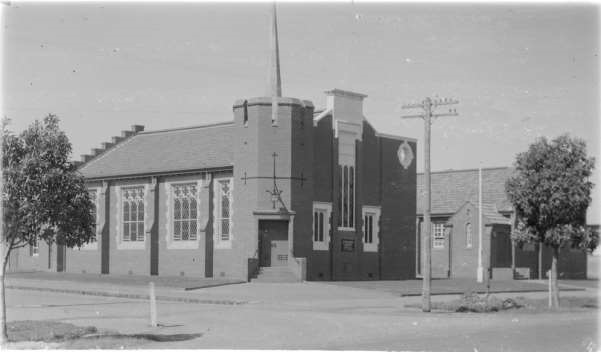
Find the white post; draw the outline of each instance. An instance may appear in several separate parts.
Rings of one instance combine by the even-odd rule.
[[[549,286],[548,295],[548,305],[550,309],[552,306],[552,272],[550,269],[548,272],[547,270],[548,280],[548,288]]]
[[[149,288],[150,294],[149,292],[150,304],[150,324],[153,328],[157,326],[157,317],[156,302],[155,289],[154,282],[150,282],[149,284]]]
[[[482,252],[483,248],[482,243],[482,227],[483,229],[482,218],[482,170],[480,164],[479,168],[478,185],[478,257],[477,278],[477,282],[482,283],[484,278],[484,272],[482,264]]]

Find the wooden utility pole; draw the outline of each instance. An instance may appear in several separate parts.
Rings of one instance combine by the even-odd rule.
[[[430,298],[431,290],[431,249],[432,245],[431,236],[431,221],[430,217],[431,205],[430,154],[430,144],[432,118],[447,116],[457,116],[456,109],[450,109],[445,113],[433,113],[433,109],[438,106],[458,104],[457,100],[450,99],[446,98],[442,99],[432,99],[428,97],[420,103],[407,104],[402,106],[403,109],[412,109],[419,108],[423,110],[423,114],[409,115],[402,116],[402,118],[422,118],[425,124],[424,141],[424,152],[425,168],[424,173],[425,177],[424,190],[425,188],[424,201],[425,206],[424,211],[424,239],[425,245],[424,262],[424,266],[422,274],[423,278],[422,297],[422,310],[429,313],[431,309],[431,302]]]
[[[478,182],[478,254],[477,277],[477,282],[482,283],[484,279],[483,258],[483,242],[483,229],[482,202],[482,170],[481,165],[479,165]]]

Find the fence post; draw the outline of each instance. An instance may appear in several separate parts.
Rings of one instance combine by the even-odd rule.
[[[552,307],[552,271],[550,270],[547,271],[548,279],[548,304],[549,308]]]
[[[156,302],[155,289],[154,282],[150,282],[149,285],[150,313],[150,323],[151,327],[156,327],[157,325],[157,317]]]

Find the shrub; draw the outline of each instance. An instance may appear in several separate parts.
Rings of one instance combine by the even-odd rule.
[[[502,310],[515,309],[523,307],[523,305],[510,298],[502,300],[494,296],[479,296],[478,294],[471,292],[467,292],[458,300],[449,302],[448,310],[458,312],[475,312],[479,313],[486,312],[497,312]]]

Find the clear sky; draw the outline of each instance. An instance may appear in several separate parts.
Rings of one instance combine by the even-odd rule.
[[[367,94],[363,113],[378,131],[418,138],[418,170],[422,170],[423,123],[419,120],[401,120],[402,104],[422,100],[425,96],[457,98],[459,116],[439,118],[432,127],[432,169],[439,170],[511,165],[517,153],[523,151],[539,136],[554,137],[565,132],[586,139],[590,154],[599,159],[599,9],[596,5],[444,4],[372,4],[350,3],[283,3],[278,5],[281,67],[284,96],[312,100],[317,108],[325,106],[324,90],[339,88]],[[72,142],[76,159],[133,124],[144,124],[148,130],[232,120],[232,104],[236,99],[263,96],[266,90],[269,40],[269,3],[224,4],[206,3],[163,4],[74,3],[44,4],[14,3],[3,10],[3,113],[13,120],[12,129],[18,131],[50,112],[58,115]],[[600,185],[596,190],[589,220],[600,223]]]

